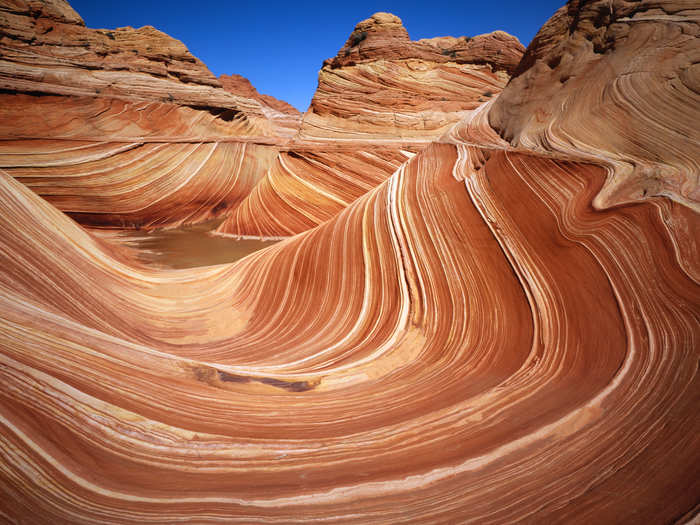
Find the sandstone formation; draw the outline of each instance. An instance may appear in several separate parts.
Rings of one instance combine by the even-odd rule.
[[[497,95],[503,88],[523,53],[523,49],[517,39],[501,31],[469,38],[442,37],[412,42],[398,17],[387,13],[378,13],[358,24],[336,57],[325,61],[319,76],[318,88],[309,109],[304,115],[300,131],[286,147],[255,189],[216,231],[221,235],[282,237],[302,232],[326,221],[354,200],[387,178],[408,158],[484,102]],[[238,87],[238,92],[250,92]]]
[[[281,152],[255,187],[228,216],[215,232],[220,235],[238,237],[282,238],[306,231],[325,222],[347,207],[352,202],[383,182],[417,151],[416,147],[379,146],[368,144],[349,146],[337,145],[329,141],[322,145],[299,145],[292,150]]]
[[[249,80],[240,75],[232,74],[234,75],[221,75],[218,79],[225,90],[235,95],[243,96],[249,99],[255,100],[259,102],[266,117],[276,124],[278,134],[288,136],[295,134],[299,127],[301,122],[301,114],[296,108],[285,102],[269,95],[260,94],[250,82]],[[280,128],[287,128],[287,131],[282,132]]]
[[[397,17],[378,13],[370,21],[379,20],[360,46],[348,46],[362,30],[356,28],[345,47],[321,72],[319,89],[311,109],[305,114],[303,131],[273,159],[279,150],[299,130],[301,118],[294,107],[258,92],[245,78],[235,75],[216,78],[180,42],[151,27],[98,30],[86,28],[81,18],[62,0],[40,3],[16,0],[0,7],[0,135],[4,140],[0,166],[86,226],[143,228],[170,227],[230,215],[217,231],[222,235],[280,237],[300,233],[325,221],[392,174],[412,154],[475,106],[500,91],[523,50],[516,39],[500,32],[471,39],[440,38],[412,43]],[[341,131],[327,138],[308,140],[319,117],[327,124],[336,118],[320,107],[330,105],[342,114]],[[367,77],[374,70],[395,84],[389,90],[375,86],[372,97],[351,95],[367,91]],[[343,99],[326,80],[327,74],[346,76]],[[348,147],[342,135],[356,136],[360,125],[361,143]],[[353,57],[361,64],[352,67],[345,57]],[[385,107],[381,116],[375,111],[377,103]],[[402,102],[396,94],[397,88],[406,94]]]
[[[99,240],[12,176],[0,169],[0,514],[8,522],[55,523],[617,523],[695,523],[700,499],[700,379],[700,256],[697,245],[697,164],[690,163],[676,185],[681,156],[668,138],[698,131],[689,91],[655,104],[687,110],[650,125],[648,112],[627,113],[635,134],[619,131],[620,101],[662,91],[674,77],[653,75],[657,68],[672,68],[685,48],[677,35],[697,24],[693,10],[673,10],[674,1],[648,3],[609,0],[567,4],[538,34],[501,99],[482,105],[378,184],[322,224],[231,264],[182,270],[155,270],[134,264],[120,248]],[[580,9],[580,22],[597,4],[627,15],[606,27],[615,35],[604,54],[611,64],[637,40],[613,32],[618,22],[653,33],[635,53],[641,57],[669,56],[670,66],[647,62],[644,91],[626,91],[631,66],[594,80],[594,93],[619,89],[619,97],[603,97],[592,114],[565,115],[589,98],[586,90],[571,91],[564,105],[550,107],[529,86],[545,86],[555,99],[567,85],[547,86],[553,68],[541,66],[541,45],[575,39],[583,55],[590,42],[561,22],[570,8]],[[634,184],[619,185],[613,202],[606,200],[621,171],[615,161],[636,165],[648,160],[665,192],[640,194]],[[299,155],[290,149],[270,169],[296,171],[318,160],[310,149]],[[400,162],[372,152],[375,164]],[[587,127],[595,117],[604,142]],[[329,150],[319,164],[332,164]]]
[[[320,73],[318,89],[304,118],[300,136],[307,140],[327,139],[376,141],[381,140],[428,140],[436,138],[452,124],[465,117],[467,111],[475,108],[501,91],[521,58],[524,49],[517,39],[501,31],[479,36],[455,38],[449,37],[412,41],[398,17],[387,13],[376,13],[372,17],[357,24],[346,43],[333,59],[326,60]]]
[[[603,160],[616,171],[595,203],[599,206],[608,206],[627,201],[664,195],[696,208],[700,193],[699,169],[700,139],[700,7],[695,0],[590,1],[572,0],[555,14],[533,40],[508,87],[490,112],[490,123],[513,145],[546,152],[553,150],[560,154],[586,152],[592,161]]]
[[[150,229],[160,227],[173,227],[187,223],[196,223],[217,217],[234,207],[251,192],[276,157],[277,149],[269,146],[240,142],[155,143],[133,142],[128,143],[42,140],[26,141],[0,141],[0,167],[80,223],[88,226]]]
[[[262,104],[293,117],[301,118],[300,112],[290,104],[269,95],[260,94],[247,78],[237,74],[230,75],[220,75],[218,79],[224,89],[235,95],[239,95],[256,100]]]
[[[86,28],[78,14],[63,0],[44,2],[14,0],[0,5],[0,166],[86,226],[152,228],[202,221],[225,214],[247,195],[266,172],[278,151],[277,147],[298,131],[299,116],[248,93],[230,93],[180,42],[151,27],[98,30]]]
[[[104,30],[89,29],[64,0],[36,1],[14,0],[0,5],[0,136],[26,138],[114,139],[120,140],[176,138],[275,137],[280,133],[267,117],[258,101],[229,93],[199,60],[192,56],[182,43],[151,27]]]

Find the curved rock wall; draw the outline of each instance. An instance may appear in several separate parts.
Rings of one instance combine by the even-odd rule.
[[[385,180],[407,159],[482,104],[500,93],[524,51],[517,39],[501,31],[469,38],[440,37],[412,42],[399,17],[386,13],[377,13],[368,19],[358,23],[348,40],[333,59],[326,60],[320,73],[318,87],[298,133],[282,152],[265,177],[241,206],[232,213],[217,230],[218,235],[282,237],[305,231],[326,221],[368,190]]]
[[[173,143],[126,143],[34,140],[30,141],[0,141],[0,167],[83,225],[94,227],[113,227],[147,229],[199,222],[214,218],[235,207],[250,193],[277,156],[277,147],[237,142]]]
[[[346,43],[333,59],[326,60],[320,72],[318,89],[304,118],[299,137],[310,142],[326,139],[345,141],[415,140],[424,142],[437,137],[451,125],[465,117],[467,111],[473,109],[502,90],[522,56],[523,48],[516,38],[501,31],[473,37],[448,37],[411,41],[399,18],[389,13],[378,13],[357,24]]]
[[[593,157],[585,141],[574,136],[567,150],[507,141],[490,122],[523,109],[505,107],[505,98],[484,105],[323,224],[228,265],[181,270],[154,270],[134,264],[122,250],[94,237],[4,171],[0,172],[0,512],[7,521],[102,523],[242,522],[445,523],[637,523],[692,522],[698,517],[700,442],[698,362],[700,358],[700,268],[697,244],[700,216],[680,198],[652,195],[603,208],[597,204],[617,174],[607,155]],[[605,128],[622,152],[655,150],[657,138],[650,131],[633,143]],[[310,153],[283,157],[298,167],[316,159]],[[663,40],[648,40],[646,49],[676,49]],[[665,25],[690,23],[679,13]],[[399,162],[376,154],[374,162]]]
[[[605,170],[595,165],[553,160],[505,150],[475,151],[464,145],[431,145],[384,183],[322,226],[230,265],[172,272],[137,269],[110,257],[85,233],[12,179],[2,178],[2,388],[4,514],[19,517],[28,510],[49,520],[125,522],[232,519],[288,522],[301,516],[307,521],[491,520],[633,521],[639,515],[656,522],[688,511],[696,501],[692,483],[698,458],[697,385],[698,311],[697,260],[673,251],[698,224],[695,213],[666,199],[600,213],[591,206],[605,179]]]
[[[647,0],[639,1],[571,1],[553,16],[535,37],[509,84],[490,112],[490,123],[512,144],[539,151],[563,154],[586,152],[591,160],[604,160],[615,169],[615,176],[595,204],[602,207],[654,196],[666,196],[697,208],[700,170],[700,130],[700,45],[700,7],[692,0],[667,1]]]
[[[258,93],[245,78],[235,75],[216,78],[180,42],[151,27],[98,30],[86,28],[78,15],[62,0],[40,3],[17,0],[0,8],[0,134],[12,156],[0,165],[85,225],[113,228],[144,228],[165,227],[229,216],[216,232],[223,235],[285,237],[319,225],[394,172],[404,160],[474,108],[501,90],[523,49],[514,37],[498,32],[469,39],[440,38],[412,43],[397,17],[381,13],[360,24],[334,60],[322,70],[317,94],[298,135],[302,117],[289,105]],[[133,153],[104,155],[96,165],[83,148],[71,162],[73,168],[53,169],[55,162],[48,158],[54,149],[74,151],[74,142],[96,141],[94,148],[118,152],[139,146],[139,153],[159,152],[134,164]],[[218,161],[226,151],[243,150],[247,146],[248,156],[240,169],[233,160],[221,168]],[[359,46],[352,43],[367,22],[375,27]],[[282,149],[275,163],[268,158],[274,146]],[[196,162],[211,149],[218,150],[200,165]],[[260,181],[254,192],[246,181]],[[172,155],[173,169],[164,161]],[[251,173],[238,178],[241,169]],[[67,141],[56,147],[55,139]]]

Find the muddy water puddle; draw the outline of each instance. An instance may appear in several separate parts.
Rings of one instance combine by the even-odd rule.
[[[150,266],[164,268],[188,268],[213,265],[233,262],[255,252],[273,245],[279,241],[215,236],[210,234],[218,225],[218,221],[191,226],[185,226],[173,229],[152,231],[136,230],[91,230],[93,234],[112,243],[127,247],[138,260]]]

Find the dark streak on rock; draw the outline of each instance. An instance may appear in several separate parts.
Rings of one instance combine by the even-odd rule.
[[[58,95],[51,93],[33,90],[34,91],[24,91],[4,88],[0,88],[0,95],[17,95],[21,94],[36,97],[57,96],[61,96],[63,95]]]
[[[273,378],[248,376],[233,374],[213,368],[205,366],[196,366],[192,368],[194,375],[197,380],[211,385],[212,386],[217,386],[216,377],[221,382],[226,383],[243,384],[255,382],[278,388],[292,392],[305,392],[313,389],[316,385],[308,381],[286,381]]]
[[[218,376],[220,380],[225,382],[240,383],[248,383],[252,380],[250,377],[231,374],[218,370],[217,369]]]
[[[311,390],[313,387],[309,382],[305,381],[289,382],[276,379],[272,378],[255,378],[255,380],[265,384],[290,391],[297,392],[301,392]]]
[[[204,366],[197,366],[192,369],[196,379],[203,382],[210,382],[212,378],[213,372],[214,369]]]

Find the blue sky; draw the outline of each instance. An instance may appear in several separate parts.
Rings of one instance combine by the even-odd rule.
[[[201,59],[215,75],[237,73],[247,77],[259,91],[287,101],[302,111],[306,110],[316,88],[318,72],[324,59],[333,57],[345,42],[356,23],[379,11],[391,12],[400,17],[413,40],[438,36],[471,36],[500,29],[517,36],[526,46],[541,26],[566,0],[501,0],[418,2],[396,0],[374,1],[370,0],[293,2],[272,0],[265,2],[210,0],[157,2],[146,0],[68,0],[90,28],[106,28],[151,25],[182,41],[194,55]]]

